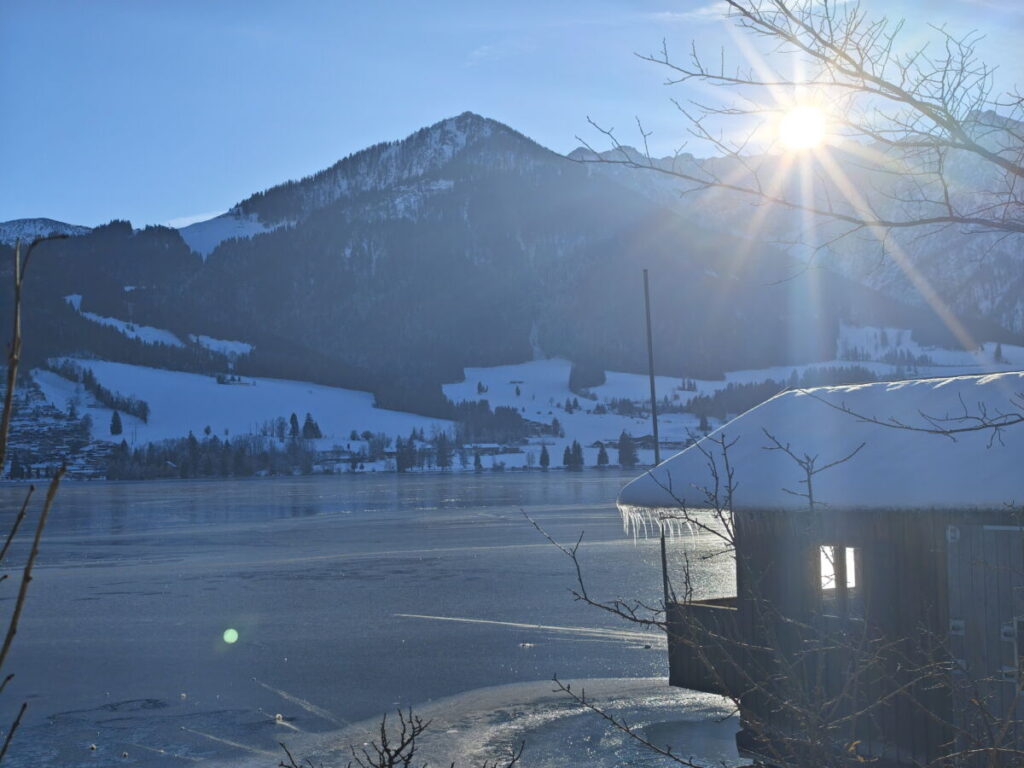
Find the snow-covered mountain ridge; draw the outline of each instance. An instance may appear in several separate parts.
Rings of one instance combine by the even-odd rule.
[[[65,234],[71,236],[86,234],[92,230],[88,227],[70,224],[47,218],[26,218],[0,222],[0,242],[9,245],[13,245],[19,240],[24,244],[28,243],[38,237],[56,234]]]
[[[241,215],[255,214],[266,226],[281,221],[287,211],[292,218],[299,218],[342,199],[353,199],[361,195],[399,187],[433,175],[460,158],[492,168],[528,163],[527,154],[553,154],[505,125],[470,112],[466,112],[422,129],[400,141],[382,143],[352,154],[326,169],[303,179],[287,182],[258,193],[238,204],[237,209]]]

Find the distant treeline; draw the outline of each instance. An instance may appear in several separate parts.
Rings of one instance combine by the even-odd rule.
[[[292,440],[282,445],[277,440],[253,436],[241,436],[233,440],[221,439],[216,436],[205,436],[201,441],[190,432],[187,437],[162,441],[131,449],[124,440],[109,455],[106,476],[112,480],[123,480],[220,477],[248,477],[258,474],[288,475],[298,471],[304,474],[312,474],[315,455],[313,449],[304,441]]]
[[[130,396],[123,395],[107,388],[100,384],[92,370],[66,360],[63,360],[56,364],[45,364],[48,369],[68,380],[83,384],[86,390],[92,394],[100,404],[115,411],[119,411],[139,418],[144,422],[148,422],[150,411],[149,405],[143,400]]]
[[[878,376],[870,369],[860,366],[839,367],[832,366],[805,370],[799,375],[795,370],[787,380],[770,379],[754,383],[731,383],[710,395],[696,395],[684,406],[684,410],[706,419],[710,417],[724,419],[731,415],[742,413],[767,400],[785,389],[795,389],[846,384],[857,384],[878,381]]]
[[[457,423],[455,439],[456,444],[479,443],[513,443],[533,435],[542,434],[551,427],[528,421],[514,407],[498,406],[492,410],[487,399],[478,401],[463,401],[453,405],[449,417]]]

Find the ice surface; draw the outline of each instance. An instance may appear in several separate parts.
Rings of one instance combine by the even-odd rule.
[[[475,749],[493,751],[503,739],[528,739],[528,766],[565,766],[563,741],[577,738],[587,754],[624,749],[598,722],[550,693],[552,673],[575,681],[656,732],[683,730],[680,746],[703,749],[699,724],[722,711],[712,697],[694,698],[667,688],[664,636],[639,630],[572,600],[573,568],[521,517],[523,508],[560,541],[574,541],[585,528],[580,554],[594,593],[657,601],[662,591],[657,543],[624,538],[612,501],[628,474],[610,473],[403,476],[361,475],[253,480],[125,483],[66,482],[60,490],[10,665],[17,674],[0,703],[0,722],[11,722],[21,701],[31,698],[29,710],[4,765],[13,768],[74,768],[101,765],[277,765],[282,740],[304,757],[342,748],[349,738],[347,723],[366,723],[404,704],[440,717],[436,744],[460,759]],[[731,562],[703,558],[711,542],[697,536],[671,544],[668,556],[677,569],[686,551],[695,564],[696,597],[718,597],[734,589]],[[0,487],[0,514],[16,514],[23,489]],[[731,747],[730,726],[709,727],[715,745]],[[16,540],[11,562],[20,562],[30,544],[29,533]],[[222,639],[226,628],[238,630],[238,642],[228,645]],[[593,678],[634,678],[606,684]]]

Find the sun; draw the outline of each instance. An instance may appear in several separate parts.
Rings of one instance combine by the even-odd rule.
[[[778,125],[778,134],[781,141],[789,150],[798,151],[816,148],[821,145],[826,136],[826,116],[823,110],[814,106],[799,106],[790,110],[783,115]]]

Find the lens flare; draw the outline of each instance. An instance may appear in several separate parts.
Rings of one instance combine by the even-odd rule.
[[[794,108],[785,114],[779,122],[778,131],[780,140],[788,149],[796,151],[812,149],[820,145],[824,141],[826,134],[826,117],[824,112],[816,106],[800,106]]]
[[[239,635],[237,630],[232,628],[227,628],[223,633],[223,641],[228,644],[234,644],[239,639]]]

